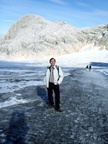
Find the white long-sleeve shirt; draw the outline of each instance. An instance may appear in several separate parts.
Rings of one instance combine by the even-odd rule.
[[[59,68],[59,73],[56,67],[55,65],[54,68],[54,83],[55,85],[60,84],[62,83],[63,79],[63,73],[60,67]],[[49,85],[50,73],[50,69],[48,68],[46,72],[46,74],[44,78],[44,86],[45,84],[48,89]]]

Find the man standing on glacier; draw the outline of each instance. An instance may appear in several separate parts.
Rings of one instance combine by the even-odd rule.
[[[56,61],[55,58],[51,58],[49,61],[50,65],[47,70],[46,73],[44,80],[44,84],[45,90],[46,88],[48,92],[49,108],[50,108],[54,107],[53,97],[52,93],[53,95],[53,90],[55,94],[55,109],[55,110],[59,112],[63,112],[62,111],[60,108],[60,93],[59,86],[61,83],[63,79],[63,73],[60,67],[56,65],[55,66]]]

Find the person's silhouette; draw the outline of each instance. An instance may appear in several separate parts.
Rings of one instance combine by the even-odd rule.
[[[28,130],[28,127],[25,120],[25,115],[23,111],[14,111],[12,114],[9,125],[8,133],[6,137],[6,142],[3,144],[25,144],[25,136]]]

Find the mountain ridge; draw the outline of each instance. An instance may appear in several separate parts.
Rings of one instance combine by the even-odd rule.
[[[11,26],[8,32],[0,41],[0,52],[2,55],[1,57],[0,55],[0,59],[13,59],[13,60],[19,57],[19,58],[26,59],[34,59],[42,57],[51,56],[57,56],[61,55],[74,53],[77,52],[96,49],[99,50],[104,50],[102,49],[108,50],[108,24],[105,24],[93,27],[85,28],[77,28],[70,25],[64,22],[51,22],[47,20],[40,16],[36,15],[29,14],[22,17]]]

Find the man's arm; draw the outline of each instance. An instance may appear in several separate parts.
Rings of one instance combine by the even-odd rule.
[[[44,88],[47,89],[47,78],[48,68],[45,73],[44,79],[43,82]]]
[[[59,77],[58,84],[61,84],[63,80],[64,77],[63,74],[62,70],[59,66]]]

